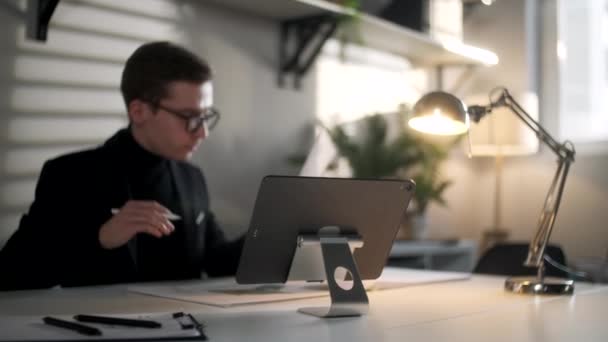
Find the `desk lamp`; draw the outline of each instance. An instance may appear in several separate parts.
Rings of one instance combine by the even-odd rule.
[[[486,115],[492,113],[493,109],[501,107],[506,107],[527,125],[558,157],[558,167],[552,182],[539,218],[537,231],[530,243],[527,257],[524,262],[524,266],[537,268],[537,275],[533,277],[511,277],[506,280],[505,285],[506,290],[518,293],[535,294],[573,294],[574,280],[545,277],[544,259],[550,259],[545,254],[545,249],[549,240],[561,199],[570,164],[574,162],[575,149],[572,143],[567,141],[561,145],[516,102],[505,88],[500,87],[493,90],[490,94],[490,103],[486,105],[475,105],[468,107],[458,98],[448,93],[439,91],[428,93],[418,100],[413,109],[413,116],[408,123],[411,128],[426,133],[444,135],[454,135],[468,132],[470,120],[478,122]]]

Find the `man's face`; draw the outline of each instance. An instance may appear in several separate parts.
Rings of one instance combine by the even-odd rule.
[[[167,96],[159,101],[157,109],[152,104],[140,101],[141,119],[137,120],[132,117],[133,130],[135,135],[141,137],[140,142],[150,151],[168,159],[184,161],[190,159],[200,144],[208,135],[208,129],[205,124],[192,132],[187,129],[188,117],[198,117],[204,108],[210,108],[212,104],[212,87],[210,81],[202,84],[183,81],[176,81],[169,84],[167,88]]]

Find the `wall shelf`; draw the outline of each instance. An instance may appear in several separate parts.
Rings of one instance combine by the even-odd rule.
[[[274,20],[280,25],[280,54],[278,82],[280,86],[284,84],[284,75],[293,74],[295,87],[299,87],[300,81],[318,55],[325,42],[335,34],[340,16],[354,14],[354,10],[323,0],[206,0],[218,6]],[[443,40],[433,39],[429,35],[409,29],[361,12],[358,16],[358,34],[364,46],[404,57],[416,66],[425,67],[436,67],[438,72],[438,88],[442,87],[442,67],[455,65],[462,66],[493,65],[498,63],[498,57],[493,52],[462,43],[458,40]],[[59,0],[28,0],[28,38],[46,41],[46,30],[50,19]],[[296,49],[290,48],[295,45]]]
[[[498,56],[490,51],[466,44],[456,40],[448,41],[439,41],[423,33],[406,28],[367,14],[360,14],[360,29],[361,37],[365,46],[405,57],[416,65],[425,67],[436,66],[461,65],[493,65],[498,63]],[[222,7],[244,12],[279,21],[289,20],[303,17],[333,14],[337,16],[352,13],[348,8],[322,0],[206,0]]]

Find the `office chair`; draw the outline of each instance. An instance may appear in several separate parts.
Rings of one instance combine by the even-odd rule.
[[[536,275],[537,269],[533,267],[525,267],[523,263],[527,256],[529,243],[499,243],[490,248],[482,255],[472,273],[489,274],[511,276],[519,276]],[[566,265],[566,257],[561,247],[554,245],[548,245],[545,250],[545,254],[552,258],[556,262],[562,265]],[[553,266],[545,261],[545,275],[550,276],[564,278],[569,278],[567,273]]]

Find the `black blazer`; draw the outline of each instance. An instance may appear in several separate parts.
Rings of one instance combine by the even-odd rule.
[[[128,157],[122,150],[119,142],[124,130],[119,132],[98,148],[65,155],[45,162],[39,178],[34,200],[28,213],[22,216],[18,229],[10,238],[0,254],[0,289],[18,289],[51,287],[56,285],[75,286],[138,281],[133,240],[121,247],[110,250],[102,248],[98,239],[99,228],[111,217],[111,208],[121,208],[129,198],[129,189],[125,166]],[[209,199],[204,177],[199,169],[185,162],[169,161],[183,216],[184,238],[180,247],[187,251],[187,262],[174,266],[179,269],[180,278],[199,278],[202,270],[211,276],[235,274],[243,241],[227,242],[209,209]]]

